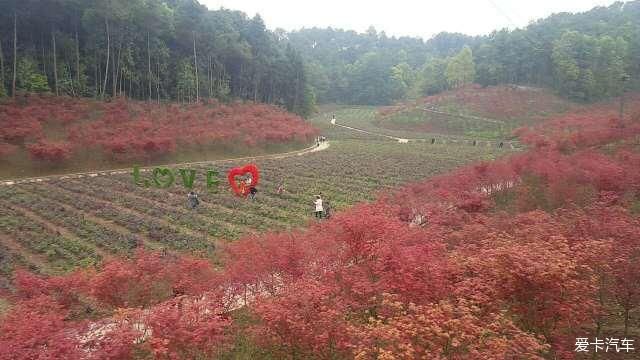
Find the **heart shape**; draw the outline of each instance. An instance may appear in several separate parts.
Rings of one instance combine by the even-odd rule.
[[[155,168],[153,171],[153,180],[157,187],[163,188],[167,188],[171,186],[175,179],[173,174],[171,170],[167,168]]]
[[[250,164],[243,167],[239,167],[231,169],[228,173],[228,180],[231,187],[238,196],[247,196],[251,187],[257,187],[259,180],[259,172],[257,166],[253,164]],[[250,185],[240,186],[236,180],[236,176],[244,176],[247,174],[251,174],[251,181]]]

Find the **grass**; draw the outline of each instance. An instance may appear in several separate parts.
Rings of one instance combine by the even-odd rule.
[[[412,138],[425,139],[434,137],[443,138],[458,138],[446,134],[433,132],[429,133],[423,133],[382,126],[378,118],[379,107],[370,106],[344,107],[332,107],[332,112],[322,112],[309,120],[317,127],[323,130],[323,133],[332,139],[381,139],[380,136],[359,133],[343,128],[332,126],[330,123],[331,115],[336,114],[336,119],[338,124],[345,125],[381,134],[402,138],[414,139]]]
[[[0,179],[11,179],[55,175],[79,172],[109,170],[129,167],[134,165],[150,166],[188,162],[194,162],[272,154],[291,151],[306,147],[310,145],[294,142],[282,144],[272,144],[254,147],[248,147],[240,145],[229,144],[213,146],[205,148],[184,148],[177,152],[166,156],[145,161],[118,162],[105,158],[96,151],[88,151],[60,165],[52,166],[32,160],[25,152],[16,153],[10,158],[7,166],[0,166]]]
[[[536,124],[552,116],[574,109],[576,105],[554,95],[550,90],[522,87],[495,86],[486,88],[470,87],[425,98],[413,103],[400,104],[376,116],[374,123],[382,130],[411,133],[413,138],[430,137],[434,134],[445,134],[453,136],[459,136],[481,140],[499,140],[510,139],[514,130],[522,126]],[[425,110],[431,108],[448,115]]]
[[[42,226],[32,227],[28,235],[37,239],[38,231],[51,242],[36,246],[34,241],[16,232],[10,234],[28,250],[40,254],[57,269],[67,269],[81,262],[82,256],[68,251],[47,251],[53,249],[69,249],[73,238],[82,239],[108,253],[133,251],[127,247],[129,239],[136,238],[149,247],[162,247],[215,257],[215,250],[220,244],[249,234],[275,230],[287,230],[302,227],[312,220],[312,199],[320,192],[337,212],[359,202],[373,200],[380,191],[388,191],[401,184],[436,175],[475,160],[490,160],[509,152],[493,148],[476,148],[466,145],[434,145],[424,142],[401,144],[388,140],[334,139],[328,150],[301,156],[294,156],[282,159],[260,159],[255,162],[262,172],[257,200],[253,202],[231,195],[226,179],[222,178],[218,193],[207,193],[205,175],[207,169],[218,169],[222,175],[231,167],[244,164],[213,162],[192,167],[198,171],[194,189],[200,194],[202,204],[193,212],[186,207],[186,189],[180,184],[167,189],[146,188],[135,186],[131,174],[110,175],[91,178],[58,180],[41,184],[26,184],[0,188],[0,201],[18,209],[26,209],[44,221],[65,229],[69,236],[60,236]],[[277,183],[284,181],[286,192],[280,196],[276,191]],[[92,236],[96,233],[112,234],[113,243],[105,243],[109,237]],[[107,223],[113,224],[117,229],[105,228]],[[17,212],[12,216],[23,220]],[[59,258],[55,254],[67,254]],[[83,219],[80,223],[72,219]]]

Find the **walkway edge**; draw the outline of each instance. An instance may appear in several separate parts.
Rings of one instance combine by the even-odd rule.
[[[140,172],[147,172],[158,167],[168,167],[189,166],[222,163],[250,160],[269,159],[280,159],[295,156],[301,156],[311,153],[325,150],[329,148],[329,142],[318,145],[315,145],[299,150],[282,153],[263,155],[235,158],[182,163],[162,164],[144,167],[140,167]],[[4,180],[0,181],[0,186],[9,186],[28,183],[36,183],[55,180],[74,179],[80,178],[113,175],[131,173],[134,168],[121,168],[119,169],[93,171],[36,177]]]

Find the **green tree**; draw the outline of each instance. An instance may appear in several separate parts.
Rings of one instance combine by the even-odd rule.
[[[419,89],[422,95],[432,95],[444,91],[448,89],[448,83],[446,75],[446,71],[448,63],[448,59],[436,58],[426,62],[422,69],[419,82]]]
[[[399,99],[405,97],[410,89],[413,87],[415,81],[416,75],[415,73],[408,63],[403,62],[396,65],[391,68],[392,93],[393,99]]]
[[[475,76],[476,74],[472,51],[469,46],[465,46],[458,54],[449,60],[446,70],[446,75],[447,81],[450,87],[455,88],[462,87],[475,81]]]
[[[178,65],[176,89],[177,95],[178,100],[182,102],[186,101],[190,103],[193,100],[195,100],[196,84],[195,72],[194,70],[193,63],[191,59],[183,59]]]
[[[17,89],[21,91],[34,92],[48,92],[50,89],[46,77],[38,72],[37,66],[34,60],[29,57],[24,57],[19,60],[17,67]]]
[[[621,93],[620,79],[626,75],[625,68],[625,59],[627,55],[628,44],[623,38],[619,37],[616,39],[606,35],[597,40],[598,52],[594,71],[598,89],[598,97],[607,98],[605,97],[619,96]]]
[[[596,82],[593,69],[598,55],[598,49],[597,42],[593,37],[574,31],[568,31],[563,34],[561,38],[554,43],[552,56],[555,67],[555,72],[557,76],[558,88],[569,97],[580,100],[592,100],[597,93]]]

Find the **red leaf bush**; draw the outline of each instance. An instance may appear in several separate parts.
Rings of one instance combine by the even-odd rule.
[[[159,105],[133,101],[118,98],[110,102],[104,102],[64,97],[53,97],[42,95],[0,103],[0,144],[4,142],[18,145],[31,153],[35,159],[52,162],[61,162],[78,153],[97,150],[110,159],[121,161],[142,160],[160,157],[174,153],[180,149],[200,150],[204,147],[217,146],[238,146],[253,147],[276,143],[309,142],[317,135],[317,130],[298,116],[269,105],[245,103],[222,104],[215,102],[184,106],[175,104]],[[62,134],[66,137],[65,141],[55,141],[49,138],[51,133]],[[73,148],[61,145],[65,143],[73,143]],[[0,156],[4,156],[2,146]]]
[[[15,275],[12,310],[0,322],[0,347],[13,350],[0,358],[60,355],[71,359],[79,355],[85,358],[208,358],[247,350],[243,347],[234,350],[233,341],[240,337],[257,347],[254,357],[267,354],[274,358],[328,358],[541,359],[574,359],[576,337],[618,336],[615,329],[630,329],[631,316],[640,306],[640,220],[634,212],[640,200],[640,157],[637,139],[640,133],[635,117],[616,123],[594,111],[591,118],[584,114],[552,120],[548,128],[522,130],[544,145],[498,161],[473,164],[446,175],[404,187],[380,197],[376,202],[358,205],[319,224],[311,224],[306,230],[253,236],[228,245],[220,258],[225,269],[217,272],[205,261],[141,252],[132,260],[112,260],[96,271],[84,271],[68,276],[44,278],[20,272]],[[79,310],[86,305],[99,310],[92,318]],[[239,308],[251,321],[235,321]],[[18,321],[24,311],[30,322]],[[418,215],[426,219],[422,223],[413,222]]]
[[[73,150],[73,146],[68,142],[55,142],[43,140],[36,143],[26,146],[32,158],[41,161],[55,163],[59,163],[69,159],[71,156]]]

